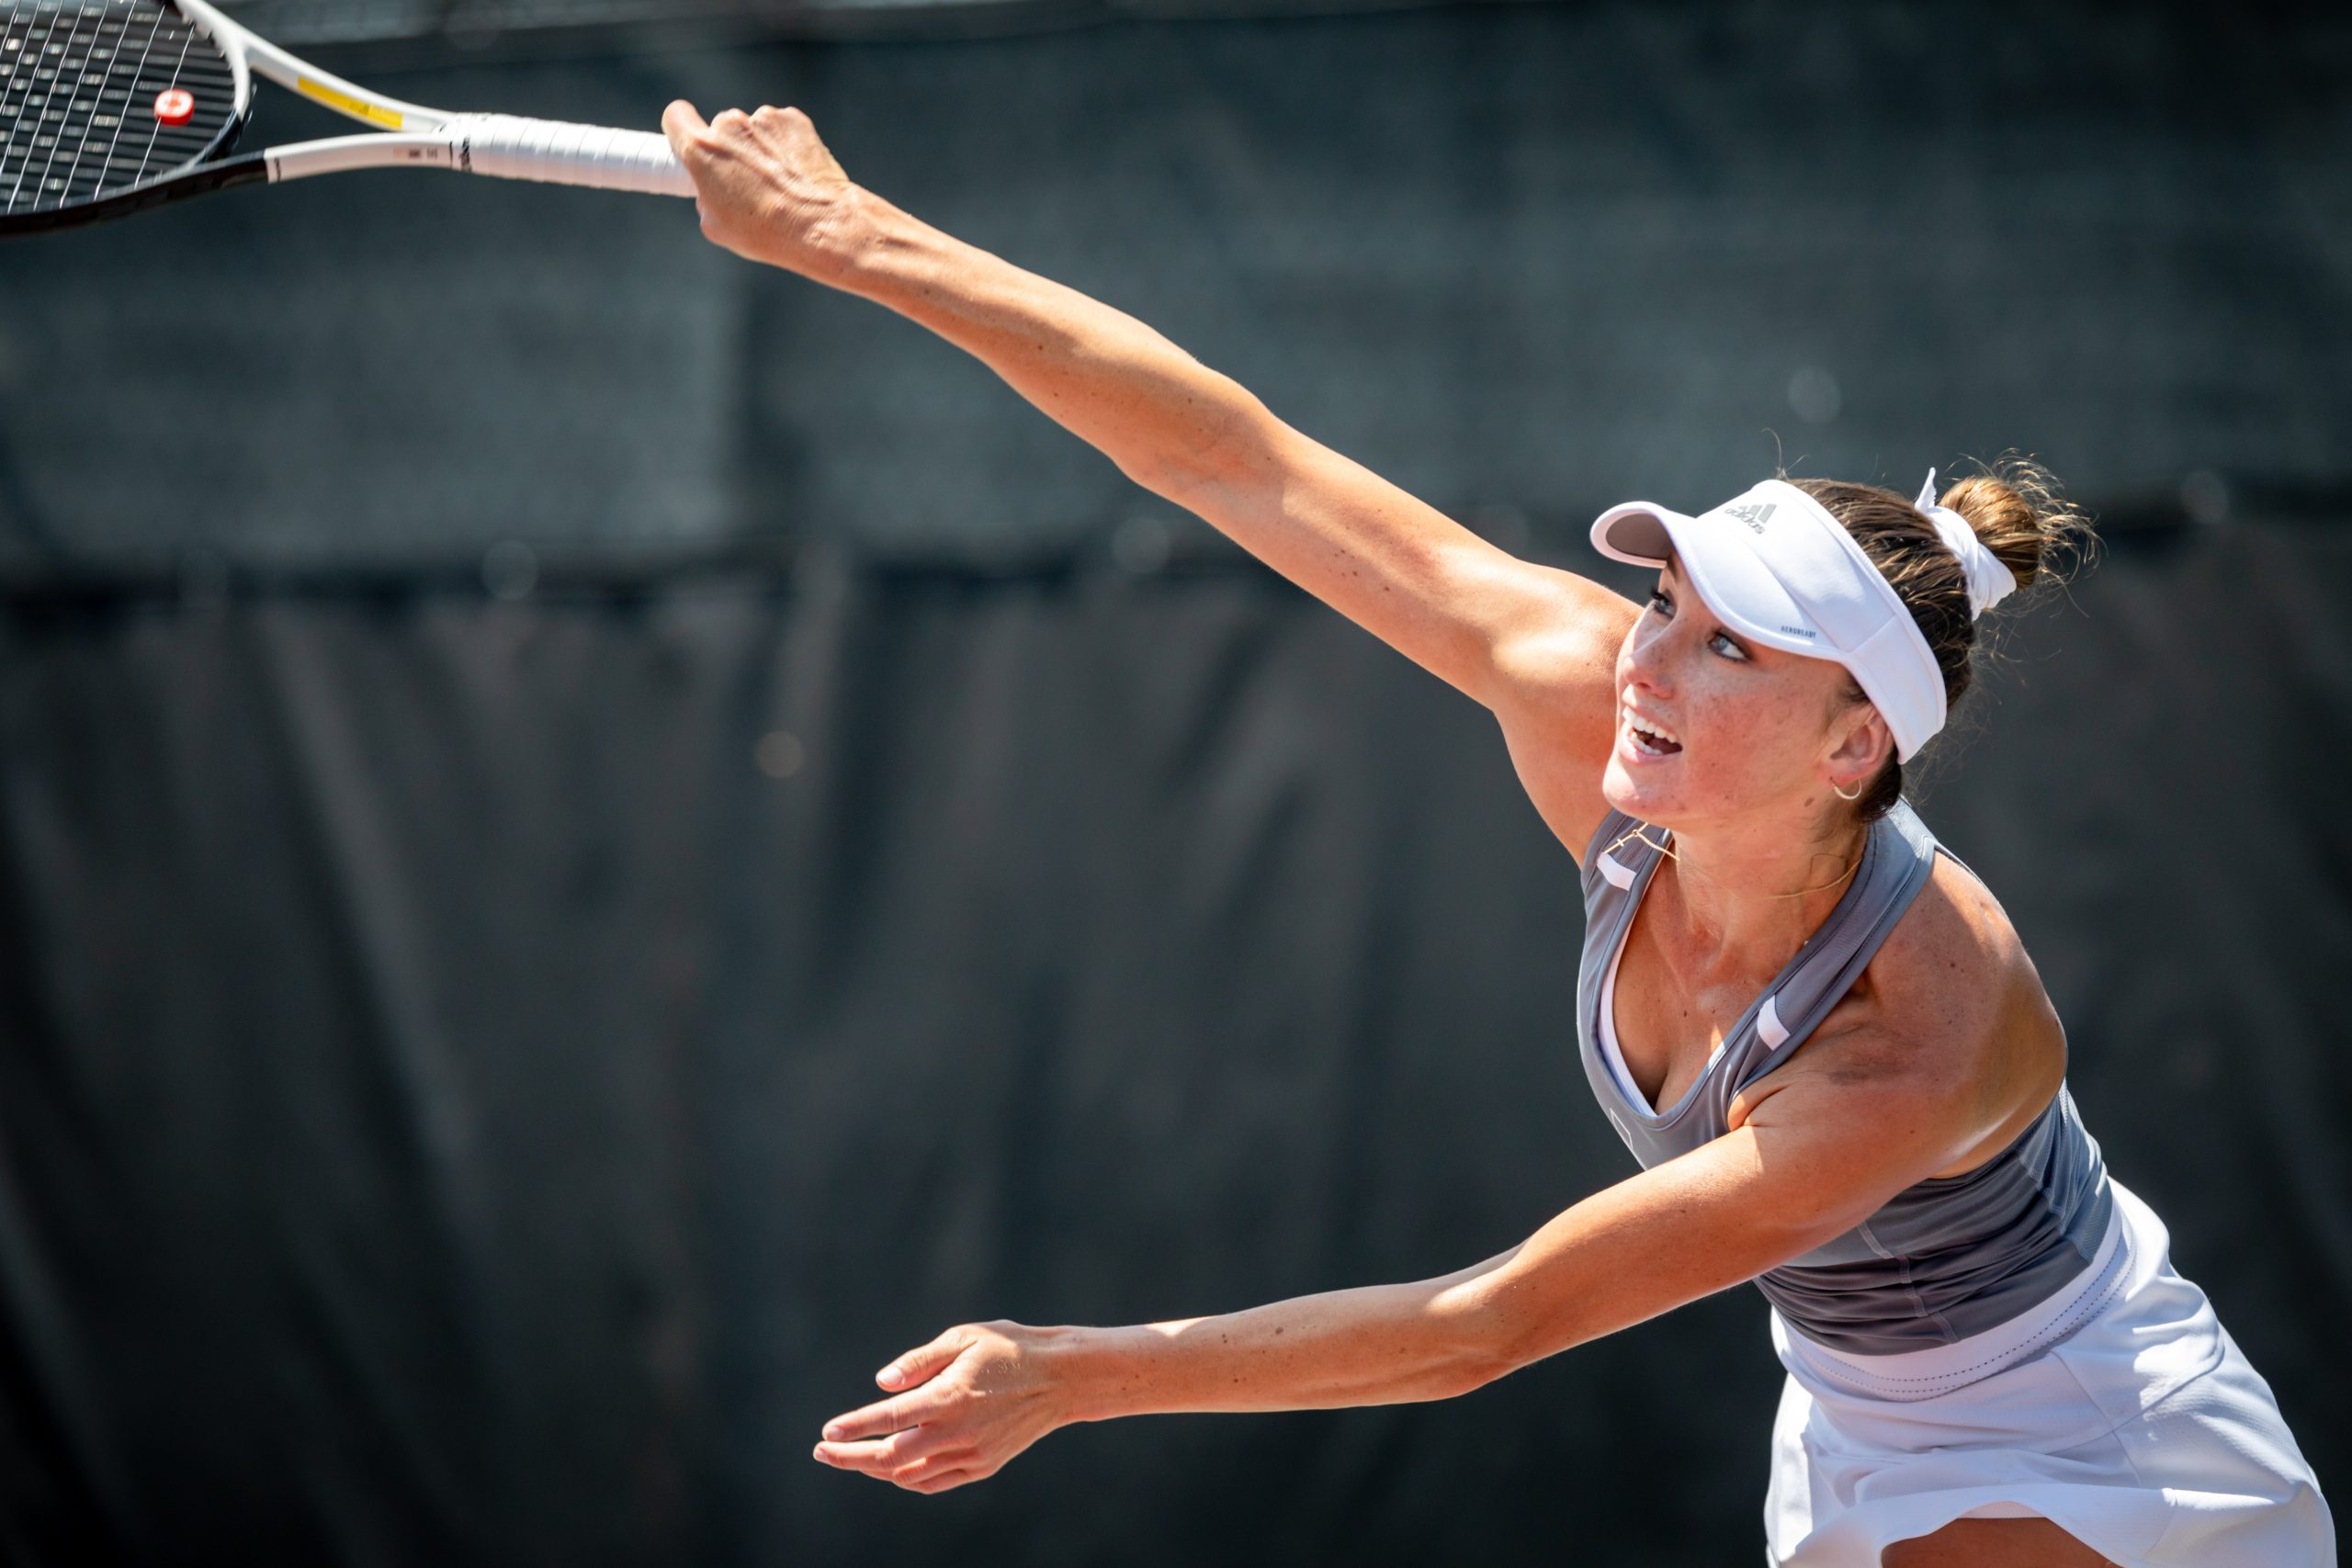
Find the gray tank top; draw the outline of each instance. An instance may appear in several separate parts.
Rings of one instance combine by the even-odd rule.
[[[1851,1354],[1889,1354],[1951,1343],[1996,1325],[2049,1298],[2089,1263],[2103,1236],[2112,1201],[2101,1157],[2063,1083],[2048,1108],[1996,1157],[1961,1177],[1926,1179],[1900,1192],[1856,1228],[1755,1280],[1790,1325],[1815,1341]],[[1616,957],[1657,864],[1668,835],[1612,810],[1583,858],[1587,926],[1577,992],[1579,1050],[1589,1083],[1616,1129],[1645,1169],[1726,1134],[1728,1106],[1740,1089],[1786,1063],[1863,971],[1929,876],[1939,845],[1905,802],[1871,827],[1860,867],[1836,908],[1735,1025],[1699,1078],[1675,1105],[1654,1112],[1619,1076],[1600,1049],[1600,1010]]]

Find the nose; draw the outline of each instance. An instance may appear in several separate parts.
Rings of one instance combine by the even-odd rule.
[[[1621,651],[1619,669],[1621,686],[1630,686],[1662,698],[1671,695],[1672,687],[1666,644],[1668,626],[1655,614],[1645,611],[1630,630]]]

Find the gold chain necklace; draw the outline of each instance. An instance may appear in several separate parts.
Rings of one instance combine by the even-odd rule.
[[[1838,876],[1825,883],[1789,893],[1768,895],[1772,897],[1788,898],[1801,897],[1815,892],[1826,890],[1844,883],[1857,872],[1868,848],[1869,831],[1867,827],[1854,859]],[[1667,843],[1651,841],[1645,831],[1645,824],[1637,824],[1608,846],[1611,852],[1628,840],[1637,839],[1656,852],[1679,863],[1679,856]]]

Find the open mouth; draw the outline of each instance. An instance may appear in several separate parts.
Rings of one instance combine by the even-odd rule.
[[[1628,714],[1626,720],[1628,733],[1635,749],[1644,755],[1662,757],[1676,754],[1682,750],[1681,743],[1671,733],[1649,720],[1639,718]]]

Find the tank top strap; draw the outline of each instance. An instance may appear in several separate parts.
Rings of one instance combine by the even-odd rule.
[[[1665,837],[1661,831],[1611,807],[1599,825],[1582,859],[1582,879],[1589,923],[1608,907],[1628,899],[1643,874],[1659,858]]]
[[[1765,996],[1752,1019],[1758,1043],[1764,1049],[1748,1056],[1737,1088],[1772,1072],[1793,1053],[1838,1003],[1886,941],[1931,874],[1939,843],[1905,800],[1871,825],[1851,890],[1805,943],[1779,983]]]

